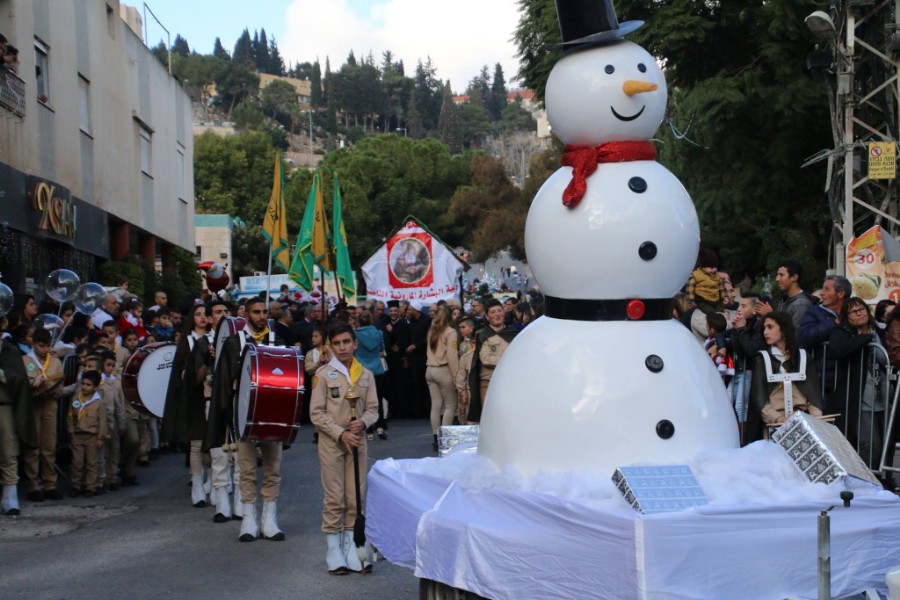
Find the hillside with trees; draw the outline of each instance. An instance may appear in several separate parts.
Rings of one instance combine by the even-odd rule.
[[[210,55],[194,53],[183,36],[177,36],[170,50],[160,44],[153,51],[163,63],[171,58],[173,74],[181,81],[205,121],[217,119],[234,123],[235,135],[220,135],[210,130],[195,136],[194,148],[196,212],[230,214],[239,224],[233,236],[233,267],[238,277],[266,267],[266,247],[259,230],[271,190],[275,151],[289,149],[313,136],[317,146],[307,149],[320,155],[318,166],[323,175],[326,207],[330,212],[334,177],[340,182],[352,263],[358,267],[409,214],[417,216],[449,244],[471,248],[476,258],[486,258],[505,248],[524,258],[524,219],[532,196],[558,162],[558,148],[528,159],[535,167],[527,179],[522,169],[513,181],[504,163],[503,148],[517,149],[516,136],[534,137],[536,123],[519,99],[508,103],[505,76],[499,62],[492,71],[486,64],[461,94],[455,94],[449,83],[439,79],[436,66],[426,56],[407,76],[405,64],[387,50],[377,62],[372,54],[358,58],[352,51],[343,64],[333,70],[331,61],[286,65],[275,41],[262,30],[252,33],[245,29],[229,53],[218,38]],[[297,168],[286,176],[285,197],[291,239],[298,231],[312,182],[312,171]],[[291,79],[274,79],[260,89],[261,78],[271,75],[309,82],[309,97],[300,97]]]

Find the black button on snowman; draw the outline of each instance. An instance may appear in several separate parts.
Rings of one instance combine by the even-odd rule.
[[[656,60],[641,47],[622,38],[642,25],[634,21],[618,24],[611,1],[592,3],[574,0],[556,0],[566,54],[555,65],[548,79],[545,101],[553,131],[567,146],[566,165],[552,175],[534,198],[526,223],[525,240],[529,264],[544,293],[562,306],[571,301],[658,303],[675,295],[688,278],[699,248],[699,223],[691,198],[675,176],[646,153],[665,112],[667,87]],[[526,328],[511,344],[493,375],[482,415],[479,453],[502,467],[511,466],[524,473],[585,469],[611,474],[616,467],[637,463],[673,464],[691,460],[699,451],[738,447],[736,422],[722,382],[709,358],[687,329],[674,320],[637,318],[630,312],[623,319],[591,321],[545,316]]]

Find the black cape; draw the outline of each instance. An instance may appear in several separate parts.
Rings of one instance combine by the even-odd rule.
[[[0,367],[3,371],[7,382],[2,385],[12,405],[16,432],[19,440],[20,448],[36,448],[38,444],[29,384],[22,356],[19,349],[8,338],[0,343]]]
[[[202,336],[194,341],[193,348],[188,353],[181,347],[176,351],[168,387],[161,434],[164,440],[172,442],[186,442],[203,439],[206,431],[206,407],[203,382],[207,371],[212,365],[212,358],[209,354],[209,340],[207,336]]]

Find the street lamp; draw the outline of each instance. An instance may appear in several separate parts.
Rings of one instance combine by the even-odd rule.
[[[836,28],[834,23],[829,14],[823,11],[815,11],[806,17],[805,22],[810,31],[819,38],[832,39],[836,36]]]
[[[405,128],[396,128],[395,132],[396,131],[398,132],[402,131],[405,138],[406,136],[407,138],[407,129]]]
[[[308,109],[307,111],[309,118],[309,164],[311,168],[313,165],[313,161],[312,157],[313,151],[313,136],[312,113],[312,109]]]

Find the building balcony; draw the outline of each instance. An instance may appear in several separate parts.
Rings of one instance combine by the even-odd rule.
[[[20,117],[25,117],[25,81],[7,69],[0,67],[0,106]]]

